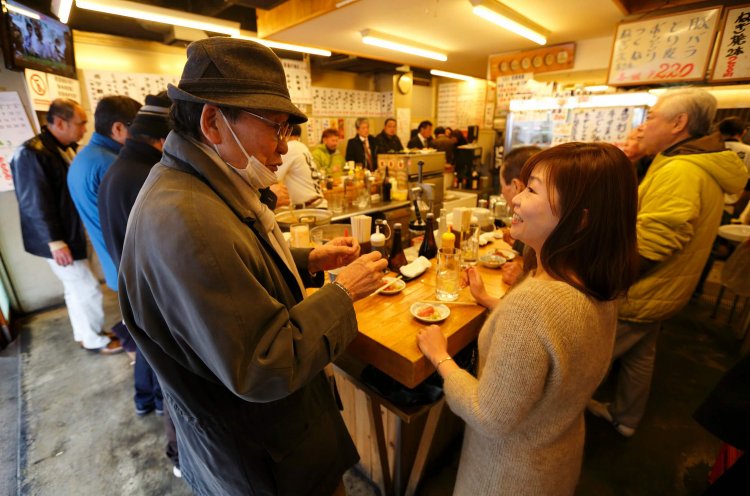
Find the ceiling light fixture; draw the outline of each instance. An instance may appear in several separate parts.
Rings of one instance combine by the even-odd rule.
[[[328,50],[280,42],[258,38],[249,32],[241,32],[241,34],[233,37],[253,41],[268,47],[277,49],[293,51],[328,57],[330,57],[332,53]]]
[[[24,16],[35,19],[39,20],[40,16],[34,12],[15,5],[9,3],[5,3],[7,10],[11,11]]]
[[[540,45],[545,45],[547,41],[546,37],[550,32],[496,0],[470,0],[473,6],[473,13],[512,32],[528,39]]]
[[[467,81],[473,81],[475,78],[465,75],[439,70],[431,69],[430,74],[437,76],[450,78],[462,80]]]
[[[51,10],[53,14],[57,16],[61,23],[67,23],[69,19],[70,12],[72,7],[73,0],[53,0],[51,6]]]
[[[428,47],[418,46],[412,41],[403,40],[397,37],[381,33],[370,29],[361,31],[362,38],[362,42],[366,44],[400,52],[441,61],[447,61],[447,55],[436,51]]]
[[[155,22],[180,26],[233,36],[239,35],[241,27],[239,23],[159,7],[123,0],[76,0],[76,7],[79,8]]]

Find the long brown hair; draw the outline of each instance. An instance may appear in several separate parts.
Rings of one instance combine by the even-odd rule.
[[[549,148],[531,157],[521,170],[521,180],[526,184],[535,167],[545,171],[552,210],[559,218],[558,224],[546,240],[541,250],[540,259],[544,268],[553,278],[564,281],[598,300],[611,300],[623,294],[636,279],[639,261],[636,236],[637,184],[634,169],[624,153],[615,146],[605,143],[582,143],[572,142]]]

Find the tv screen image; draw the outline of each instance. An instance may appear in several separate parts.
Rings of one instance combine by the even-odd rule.
[[[56,74],[72,78],[76,78],[72,33],[70,27],[52,18],[35,11],[19,3],[9,0],[3,0],[3,34],[4,56],[7,67],[11,69],[21,69],[28,68]]]

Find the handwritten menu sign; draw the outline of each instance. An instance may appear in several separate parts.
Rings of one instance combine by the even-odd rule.
[[[32,129],[17,92],[0,92],[0,192],[13,190],[12,177],[9,164],[16,148],[35,134]]]
[[[119,95],[128,96],[142,103],[147,95],[156,94],[166,89],[169,83],[177,85],[179,81],[179,75],[152,74],[142,73],[130,73],[90,70],[83,70],[83,77],[90,107],[93,110],[103,97],[111,95]]]
[[[281,59],[286,77],[287,86],[289,91],[291,100],[296,104],[312,104],[312,93],[311,74],[309,66],[309,62],[287,59]]]
[[[486,81],[475,80],[470,82],[446,83],[438,85],[438,97],[437,120],[441,125],[460,128],[465,128],[471,125],[483,125],[484,121],[487,85]],[[491,121],[485,125],[491,126]]]
[[[704,79],[721,11],[721,7],[716,7],[651,18],[634,22],[621,23],[616,32],[609,69],[608,85],[637,85],[682,81],[698,81]]]
[[[573,109],[569,118],[570,128],[569,141],[592,142],[597,141],[618,144],[624,143],[633,126],[636,109],[632,107],[613,107],[611,108],[587,108]]]
[[[732,81],[750,78],[750,32],[750,4],[733,8],[727,8],[722,31],[716,53],[716,60],[714,64],[711,77],[711,81]]]
[[[312,87],[312,114],[320,117],[327,116],[362,117],[378,117],[391,116],[393,112],[393,92],[378,92],[317,87]]]

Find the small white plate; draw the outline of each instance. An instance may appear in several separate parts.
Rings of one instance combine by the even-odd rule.
[[[731,224],[727,225],[723,225],[719,227],[718,234],[720,236],[731,241],[741,242],[750,237],[750,226],[746,225]]]
[[[500,267],[507,261],[505,257],[494,254],[488,254],[490,255],[485,255],[479,258],[479,262],[482,266],[493,269],[496,269]]]
[[[431,324],[443,321],[450,315],[450,310],[446,305],[429,303],[418,302],[411,305],[410,310],[411,314],[417,319],[423,322]]]
[[[400,279],[397,280],[393,277],[384,277],[383,280],[387,283],[395,280],[397,281],[386,288],[387,289],[382,290],[380,294],[387,295],[394,295],[399,293],[406,287],[406,283]]]
[[[493,254],[498,255],[506,259],[506,261],[510,261],[516,257],[516,253],[514,251],[507,249],[496,249]]]

